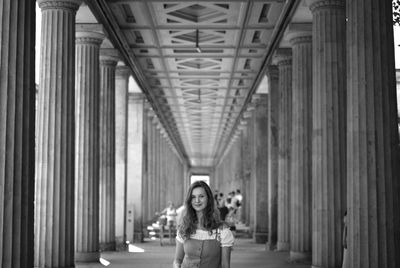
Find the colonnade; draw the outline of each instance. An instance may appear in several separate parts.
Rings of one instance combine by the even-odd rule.
[[[289,251],[291,261],[312,261],[312,267],[341,267],[343,250],[342,241],[344,212],[348,213],[348,247],[350,267],[395,267],[399,265],[400,219],[396,210],[399,205],[400,176],[399,171],[399,135],[397,127],[397,114],[391,3],[378,3],[373,1],[309,0],[308,4],[313,16],[312,24],[290,24],[284,34],[290,45],[276,50],[271,63],[265,70],[268,77],[267,112],[267,135],[261,135],[254,131],[249,120],[247,126],[229,146],[228,151],[215,170],[218,189],[227,192],[237,188],[245,189],[243,182],[255,185],[249,192],[243,193],[245,202],[250,203],[250,214],[245,220],[255,230],[267,227],[268,239],[267,250]],[[267,141],[267,172],[257,174],[257,168],[247,170],[239,165],[248,155],[239,155],[241,148],[249,145],[254,138]],[[264,202],[268,202],[267,223],[259,223],[251,218],[261,210],[265,212]],[[258,186],[263,187],[266,182],[268,187],[263,196],[253,199]],[[255,161],[257,154],[253,153],[251,161]],[[257,240],[255,231],[252,236]]]
[[[1,51],[1,168],[1,225],[0,262],[2,267],[73,267],[76,262],[98,262],[101,250],[113,250],[124,245],[126,241],[142,241],[146,221],[165,206],[167,199],[180,204],[183,197],[183,186],[180,182],[188,171],[185,163],[174,148],[163,127],[149,107],[141,93],[128,93],[129,67],[116,65],[121,60],[116,49],[101,47],[106,34],[101,25],[79,25],[74,22],[81,0],[40,0],[38,3],[42,13],[40,77],[37,93],[34,80],[35,16],[35,1],[2,1],[2,17],[10,17],[9,24],[1,23],[2,42]],[[156,172],[149,174],[149,166],[153,170],[158,167]]]
[[[271,65],[267,67],[269,94],[254,96],[225,154],[213,171],[214,187],[224,192],[242,188],[245,202],[242,209],[243,221],[250,223],[256,242],[268,242],[268,248],[289,251],[292,260],[304,260],[312,256],[312,267],[338,267],[342,257],[342,218],[346,208],[349,220],[348,244],[351,267],[396,267],[400,265],[400,218],[396,210],[399,205],[399,141],[397,125],[393,39],[390,2],[367,0],[309,0],[309,5],[314,18],[310,30],[289,28],[291,47],[277,51]],[[9,18],[1,21],[0,146],[1,198],[0,207],[0,262],[3,267],[72,267],[76,261],[94,261],[98,259],[100,249],[116,249],[127,241],[142,241],[144,224],[170,200],[180,206],[186,186],[182,182],[188,173],[188,166],[171,144],[165,130],[143,95],[128,92],[129,69],[116,64],[120,60],[117,51],[100,47],[104,36],[101,28],[87,29],[75,25],[75,15],[81,0],[38,0],[42,13],[42,30],[40,79],[35,110],[36,89],[34,82],[34,2],[18,0],[4,0],[1,17]]]

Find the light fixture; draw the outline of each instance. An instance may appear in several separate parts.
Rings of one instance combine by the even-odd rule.
[[[200,30],[196,29],[196,51],[199,53],[203,52],[202,51],[200,47],[199,46],[199,31]]]

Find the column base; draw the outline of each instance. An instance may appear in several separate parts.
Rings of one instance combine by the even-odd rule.
[[[94,263],[99,261],[100,256],[100,252],[75,252],[75,262],[94,262]]]
[[[278,240],[277,245],[277,251],[289,251],[290,247],[290,244],[287,242],[279,242]]]
[[[311,252],[298,252],[290,251],[289,261],[291,262],[300,263],[309,263],[311,260]]]
[[[267,243],[266,244],[266,250],[269,251],[273,251],[277,250],[277,245],[278,244],[269,242]]]
[[[116,246],[115,243],[116,242],[109,242],[107,243],[100,243],[100,251],[115,251]]]
[[[253,239],[255,243],[264,244],[268,241],[268,233],[264,232],[257,232],[259,233],[254,232],[253,237]]]
[[[134,232],[133,239],[134,241],[132,242],[137,243],[142,243],[144,240],[144,236],[142,232]]]

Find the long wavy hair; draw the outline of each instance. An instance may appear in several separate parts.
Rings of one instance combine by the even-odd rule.
[[[200,187],[204,189],[206,193],[207,197],[207,204],[204,210],[203,214],[203,218],[204,228],[209,231],[210,235],[212,234],[212,231],[218,228],[222,225],[219,215],[218,210],[216,209],[214,200],[211,189],[205,182],[201,181],[196,181],[190,185],[184,203],[186,208],[183,216],[182,221],[178,228],[179,232],[184,240],[189,239],[191,234],[195,234],[199,220],[195,210],[192,206],[192,193],[194,189]]]

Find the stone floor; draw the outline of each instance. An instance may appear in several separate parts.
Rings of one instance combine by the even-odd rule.
[[[167,242],[162,246],[160,246],[159,241],[146,240],[144,243],[131,245],[130,248],[132,252],[103,252],[101,255],[101,260],[104,264],[78,264],[75,266],[81,268],[96,267],[105,267],[128,268],[136,267],[141,268],[171,268],[175,249],[175,245]],[[244,238],[237,238],[231,258],[231,268],[309,268],[311,265],[288,263],[289,252],[270,252],[265,250],[265,245],[252,243],[254,242],[250,239]]]

